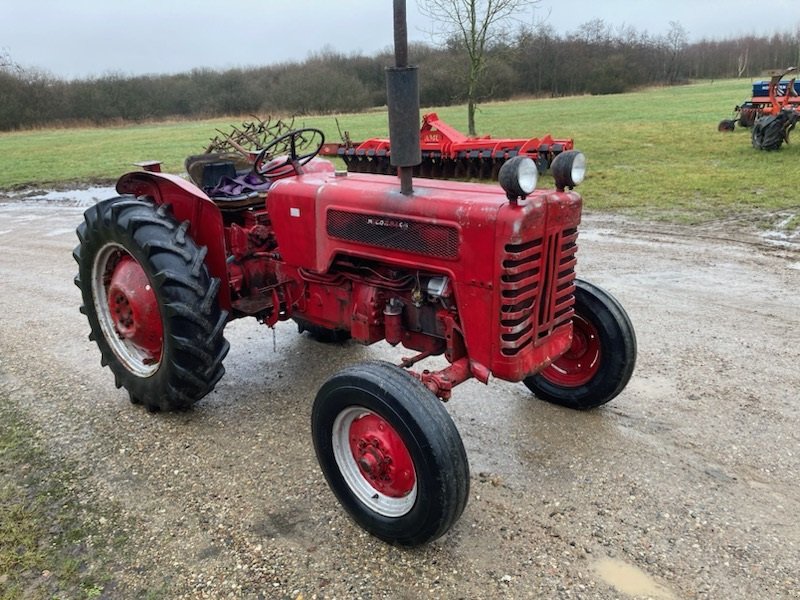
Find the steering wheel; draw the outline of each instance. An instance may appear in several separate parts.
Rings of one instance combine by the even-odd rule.
[[[283,177],[291,173],[302,174],[302,167],[318,155],[325,141],[324,133],[320,130],[315,128],[301,128],[289,132],[274,139],[263,148],[256,157],[253,166],[253,170],[260,175],[274,179]],[[317,145],[312,151],[298,155],[298,145]],[[272,152],[279,148],[283,152],[287,151],[288,144],[288,154],[285,158],[281,156],[273,159]],[[318,136],[319,141],[315,142]]]

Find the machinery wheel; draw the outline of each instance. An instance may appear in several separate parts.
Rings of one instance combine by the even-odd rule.
[[[757,110],[753,108],[744,108],[744,107],[740,109],[738,122],[741,127],[749,128],[752,127],[757,117]]]
[[[524,380],[525,385],[538,397],[549,402],[579,410],[591,409],[609,402],[625,388],[634,370],[637,348],[634,329],[625,311],[616,299],[601,288],[581,280],[576,280],[572,347],[540,373]]]
[[[75,282],[82,292],[82,312],[87,316],[91,329],[90,338],[96,342],[101,352],[101,363],[113,370],[116,386],[127,388],[132,402],[145,404],[150,410],[184,410],[211,391],[224,373],[222,362],[230,346],[222,335],[228,312],[220,310],[217,300],[220,281],[209,276],[204,261],[206,249],[198,247],[187,234],[188,222],[180,224],[171,216],[168,205],[156,206],[151,200],[123,196],[100,202],[85,212],[85,221],[76,229],[80,242],[72,254],[80,267]]]
[[[735,130],[735,126],[736,120],[726,119],[721,121],[718,125],[718,131],[723,132],[731,132]]]
[[[381,362],[368,362],[346,368],[329,379],[318,392],[312,409],[312,435],[319,464],[332,490],[353,519],[368,532],[388,542],[409,546],[419,545],[440,537],[458,520],[466,504],[469,488],[469,469],[466,454],[458,431],[439,400],[421,383],[396,366]]]
[[[793,113],[789,111],[783,111],[775,115],[764,116],[757,119],[753,127],[751,137],[753,147],[757,149],[770,151],[779,150],[784,141],[788,141],[789,134],[795,126],[798,117]]]

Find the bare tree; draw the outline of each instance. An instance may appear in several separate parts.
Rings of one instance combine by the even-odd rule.
[[[22,70],[20,65],[15,62],[12,58],[7,49],[3,48],[0,48],[0,70],[5,71],[11,73],[15,73],[19,74]]]
[[[669,84],[673,84],[677,82],[679,78],[681,66],[681,61],[688,45],[688,33],[679,21],[669,21],[670,28],[665,38],[667,52],[666,79]]]
[[[526,9],[537,4],[540,0],[417,0],[421,12],[442,27],[437,33],[439,37],[446,39],[458,39],[465,47],[469,60],[467,87],[468,123],[469,135],[476,135],[475,122],[475,114],[478,86],[486,68],[486,50],[494,43],[500,39],[514,21],[520,21]]]
[[[749,47],[745,46],[744,50],[740,53],[738,58],[737,65],[737,78],[741,78],[746,70],[748,65],[749,55]]]

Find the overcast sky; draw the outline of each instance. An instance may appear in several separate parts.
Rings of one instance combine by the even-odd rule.
[[[261,65],[306,58],[310,53],[326,47],[346,53],[369,53],[390,47],[392,40],[392,0],[296,0],[289,2],[274,0],[0,0],[0,52],[7,52],[15,62],[27,67],[36,67],[64,78],[86,77],[113,72],[128,74],[183,72],[200,66],[218,69]],[[670,21],[678,21],[689,34],[689,39],[734,37],[749,34],[765,35],[800,30],[800,0],[540,0],[538,8],[525,21],[545,19],[561,35],[575,30],[579,25],[597,17],[614,26],[631,26],[654,35],[667,33]],[[410,39],[430,42],[425,19],[420,15],[416,0],[407,0]]]

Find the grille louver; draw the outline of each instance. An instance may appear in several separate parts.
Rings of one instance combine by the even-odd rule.
[[[577,229],[571,228],[549,236],[518,244],[506,244],[501,260],[502,270],[500,278],[501,301],[500,322],[501,351],[503,355],[513,356],[539,339],[545,337],[557,327],[570,319],[573,315],[575,266]]]

